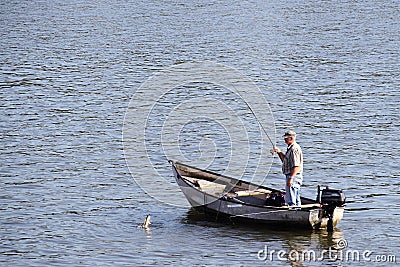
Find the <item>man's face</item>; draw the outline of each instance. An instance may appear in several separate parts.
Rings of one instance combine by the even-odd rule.
[[[294,139],[293,137],[287,137],[285,138],[284,139],[285,143],[288,145],[292,144]]]

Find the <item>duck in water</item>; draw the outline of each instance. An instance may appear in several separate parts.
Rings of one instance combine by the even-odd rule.
[[[149,225],[152,223],[150,222],[151,216],[149,215],[147,215],[143,223],[138,226],[141,228],[149,229]]]

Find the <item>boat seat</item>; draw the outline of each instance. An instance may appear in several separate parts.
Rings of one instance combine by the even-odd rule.
[[[224,191],[226,187],[226,185],[224,185],[216,183],[203,180],[198,180],[197,183],[202,191],[206,192],[210,194],[222,194]]]
[[[199,186],[198,183],[199,180],[195,178],[187,176],[183,176],[183,174],[181,177],[186,180],[192,183],[197,186]]]
[[[253,190],[249,191],[251,190],[239,191],[235,192],[237,196],[252,196],[264,194],[269,194],[273,192],[271,190],[263,189],[256,189],[258,190]]]

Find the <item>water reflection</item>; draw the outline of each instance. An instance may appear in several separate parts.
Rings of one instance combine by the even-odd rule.
[[[346,243],[343,232],[336,228],[334,232],[330,233],[324,229],[312,229],[294,228],[290,229],[277,226],[262,226],[258,224],[239,224],[223,222],[215,217],[215,215],[209,215],[201,213],[191,208],[187,212],[181,220],[181,223],[209,229],[211,231],[199,231],[205,233],[210,232],[217,233],[222,236],[229,236],[234,237],[239,242],[244,240],[244,244],[257,244],[258,247],[257,256],[260,261],[266,263],[280,261],[286,262],[293,266],[304,266],[313,265],[317,262],[335,262],[342,259],[343,255],[342,251],[345,247]],[[206,240],[207,236],[202,237]]]

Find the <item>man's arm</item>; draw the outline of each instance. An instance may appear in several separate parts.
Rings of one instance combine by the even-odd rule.
[[[283,162],[284,158],[285,158],[285,154],[277,147],[274,148],[274,153],[275,151],[278,155],[281,161]]]

